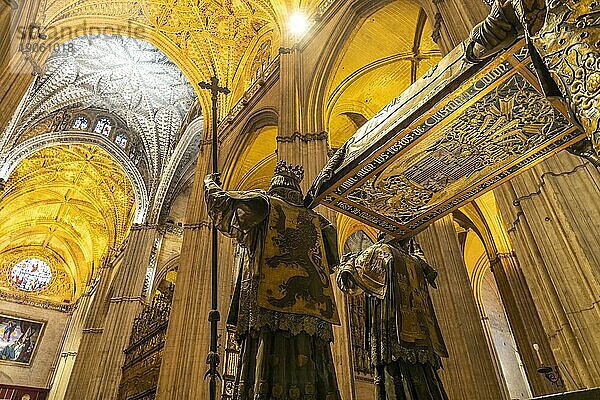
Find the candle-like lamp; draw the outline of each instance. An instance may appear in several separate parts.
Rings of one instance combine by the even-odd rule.
[[[540,366],[537,370],[537,372],[545,376],[545,378],[549,380],[552,384],[560,387],[564,386],[561,379],[557,368],[556,372],[552,367],[544,365],[542,357],[540,353],[540,349],[538,344],[534,342],[533,347],[537,355]]]
[[[543,360],[540,353],[539,348],[539,346],[536,342],[535,344],[534,342],[533,347],[537,355],[537,357],[541,366],[543,366],[544,365]]]

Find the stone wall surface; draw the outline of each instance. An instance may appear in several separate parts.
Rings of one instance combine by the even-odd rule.
[[[4,363],[0,364],[0,384],[46,388],[48,387],[58,360],[59,353],[70,317],[68,313],[0,300],[0,314],[34,320],[46,322],[44,331],[31,365],[27,367]]]

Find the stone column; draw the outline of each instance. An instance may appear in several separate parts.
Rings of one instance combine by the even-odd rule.
[[[210,231],[212,224],[207,213],[203,192],[203,182],[210,160],[210,146],[206,145],[200,149],[195,179],[186,212],[186,221],[174,295],[156,396],[156,400],[208,399],[208,383],[203,377],[208,368],[206,362],[210,341],[210,325],[207,319],[211,304],[211,236]],[[225,339],[225,323],[231,296],[234,271],[234,260],[233,241],[219,234],[219,310],[221,314],[219,325],[221,363],[223,359],[222,347]],[[222,364],[218,369],[222,371]]]
[[[545,333],[531,293],[517,259],[514,253],[497,254],[495,259],[491,260],[491,266],[506,313],[527,377],[533,396],[555,393],[565,390],[564,388],[556,385],[552,385],[543,375],[537,372],[540,364],[533,345],[538,343],[540,355],[547,365],[555,366],[556,364],[548,339]]]
[[[10,35],[11,21],[14,13],[17,7],[17,3],[6,0],[0,0],[0,59],[3,65],[8,54],[10,43]]]
[[[600,386],[600,264],[600,238],[598,232],[600,217],[600,172],[587,162],[565,152],[561,152],[509,181],[495,190],[499,208],[507,228],[522,270],[566,387],[570,389]]]
[[[98,347],[101,335],[103,331],[104,320],[107,310],[109,292],[114,272],[118,267],[119,259],[101,268],[96,286],[93,292],[90,306],[81,333],[81,339],[78,352],[78,357],[75,358],[71,375],[65,392],[64,399],[83,399],[86,393],[89,375],[95,365],[96,359],[95,351]]]
[[[277,139],[277,154],[279,160],[283,160],[289,163],[303,165],[305,173],[303,182],[301,184],[304,195],[314,179],[325,165],[328,159],[328,153],[329,149],[328,140],[328,135],[325,131],[320,133],[313,133],[303,134],[295,133],[289,136],[279,135]]]
[[[150,257],[156,236],[156,227],[138,226],[132,227],[120,264],[114,274],[105,296],[98,297],[100,304],[98,308],[92,306],[92,310],[101,313],[105,310],[105,316],[102,328],[93,329],[89,332],[95,334],[90,340],[82,341],[82,351],[76,361],[77,374],[73,375],[66,394],[66,399],[110,400],[116,398],[121,376],[121,367],[124,361],[124,349],[128,344],[134,319],[142,308],[143,302],[142,291]],[[79,358],[83,359],[81,364],[77,365]]]
[[[508,391],[503,383],[501,375],[492,359],[479,313],[471,287],[460,244],[455,229],[453,217],[449,215],[434,223],[417,237],[424,250],[427,260],[438,271],[437,290],[431,290],[431,296],[444,339],[449,352],[449,358],[443,361],[444,368],[439,371],[450,400],[476,399],[481,400],[491,400],[508,399]]]
[[[76,307],[71,316],[69,323],[69,327],[66,334],[58,362],[51,385],[51,389],[48,398],[50,400],[62,400],[64,398],[78,352],[82,337],[82,333],[92,298],[92,287],[88,288],[78,301]]]
[[[332,350],[341,397],[343,399],[362,400],[356,396],[354,389],[354,370],[351,355],[351,343],[349,322],[348,317],[346,300],[343,293],[337,287],[334,276],[332,276],[331,282],[334,288],[334,295],[340,319],[341,325],[333,327],[334,339],[332,346]]]

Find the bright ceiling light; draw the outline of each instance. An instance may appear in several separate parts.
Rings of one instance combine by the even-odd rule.
[[[289,21],[288,26],[291,33],[298,38],[305,34],[309,27],[309,22],[307,16],[300,12],[296,12],[291,15]]]

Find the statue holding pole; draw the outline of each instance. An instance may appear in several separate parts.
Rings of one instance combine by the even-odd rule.
[[[210,216],[218,229],[226,235],[236,239],[247,251],[250,259],[239,269],[227,323],[236,327],[236,337],[241,348],[239,366],[235,384],[234,398],[240,400],[269,399],[340,400],[330,345],[333,338],[332,324],[340,324],[329,276],[339,261],[336,228],[321,215],[304,206],[300,182],[303,177],[302,167],[288,165],[281,160],[277,166],[268,191],[227,192],[222,190],[212,174],[205,178],[205,195]]]
[[[217,329],[217,324],[220,319],[220,314],[218,310],[218,282],[217,278],[218,274],[218,238],[216,229],[213,225],[211,232],[211,307],[208,318],[210,325],[210,349],[207,358],[207,362],[209,369],[205,375],[205,379],[209,377],[209,392],[210,400],[216,400],[216,381],[221,378],[217,369],[220,362],[219,356],[217,350],[217,342],[218,338]],[[218,131],[217,127],[218,121],[218,95],[221,93],[226,95],[230,93],[229,89],[225,87],[220,87],[218,78],[213,76],[210,82],[199,82],[200,88],[211,91],[212,113],[212,146],[211,150],[212,162],[212,170],[214,178],[219,182],[218,161]]]

